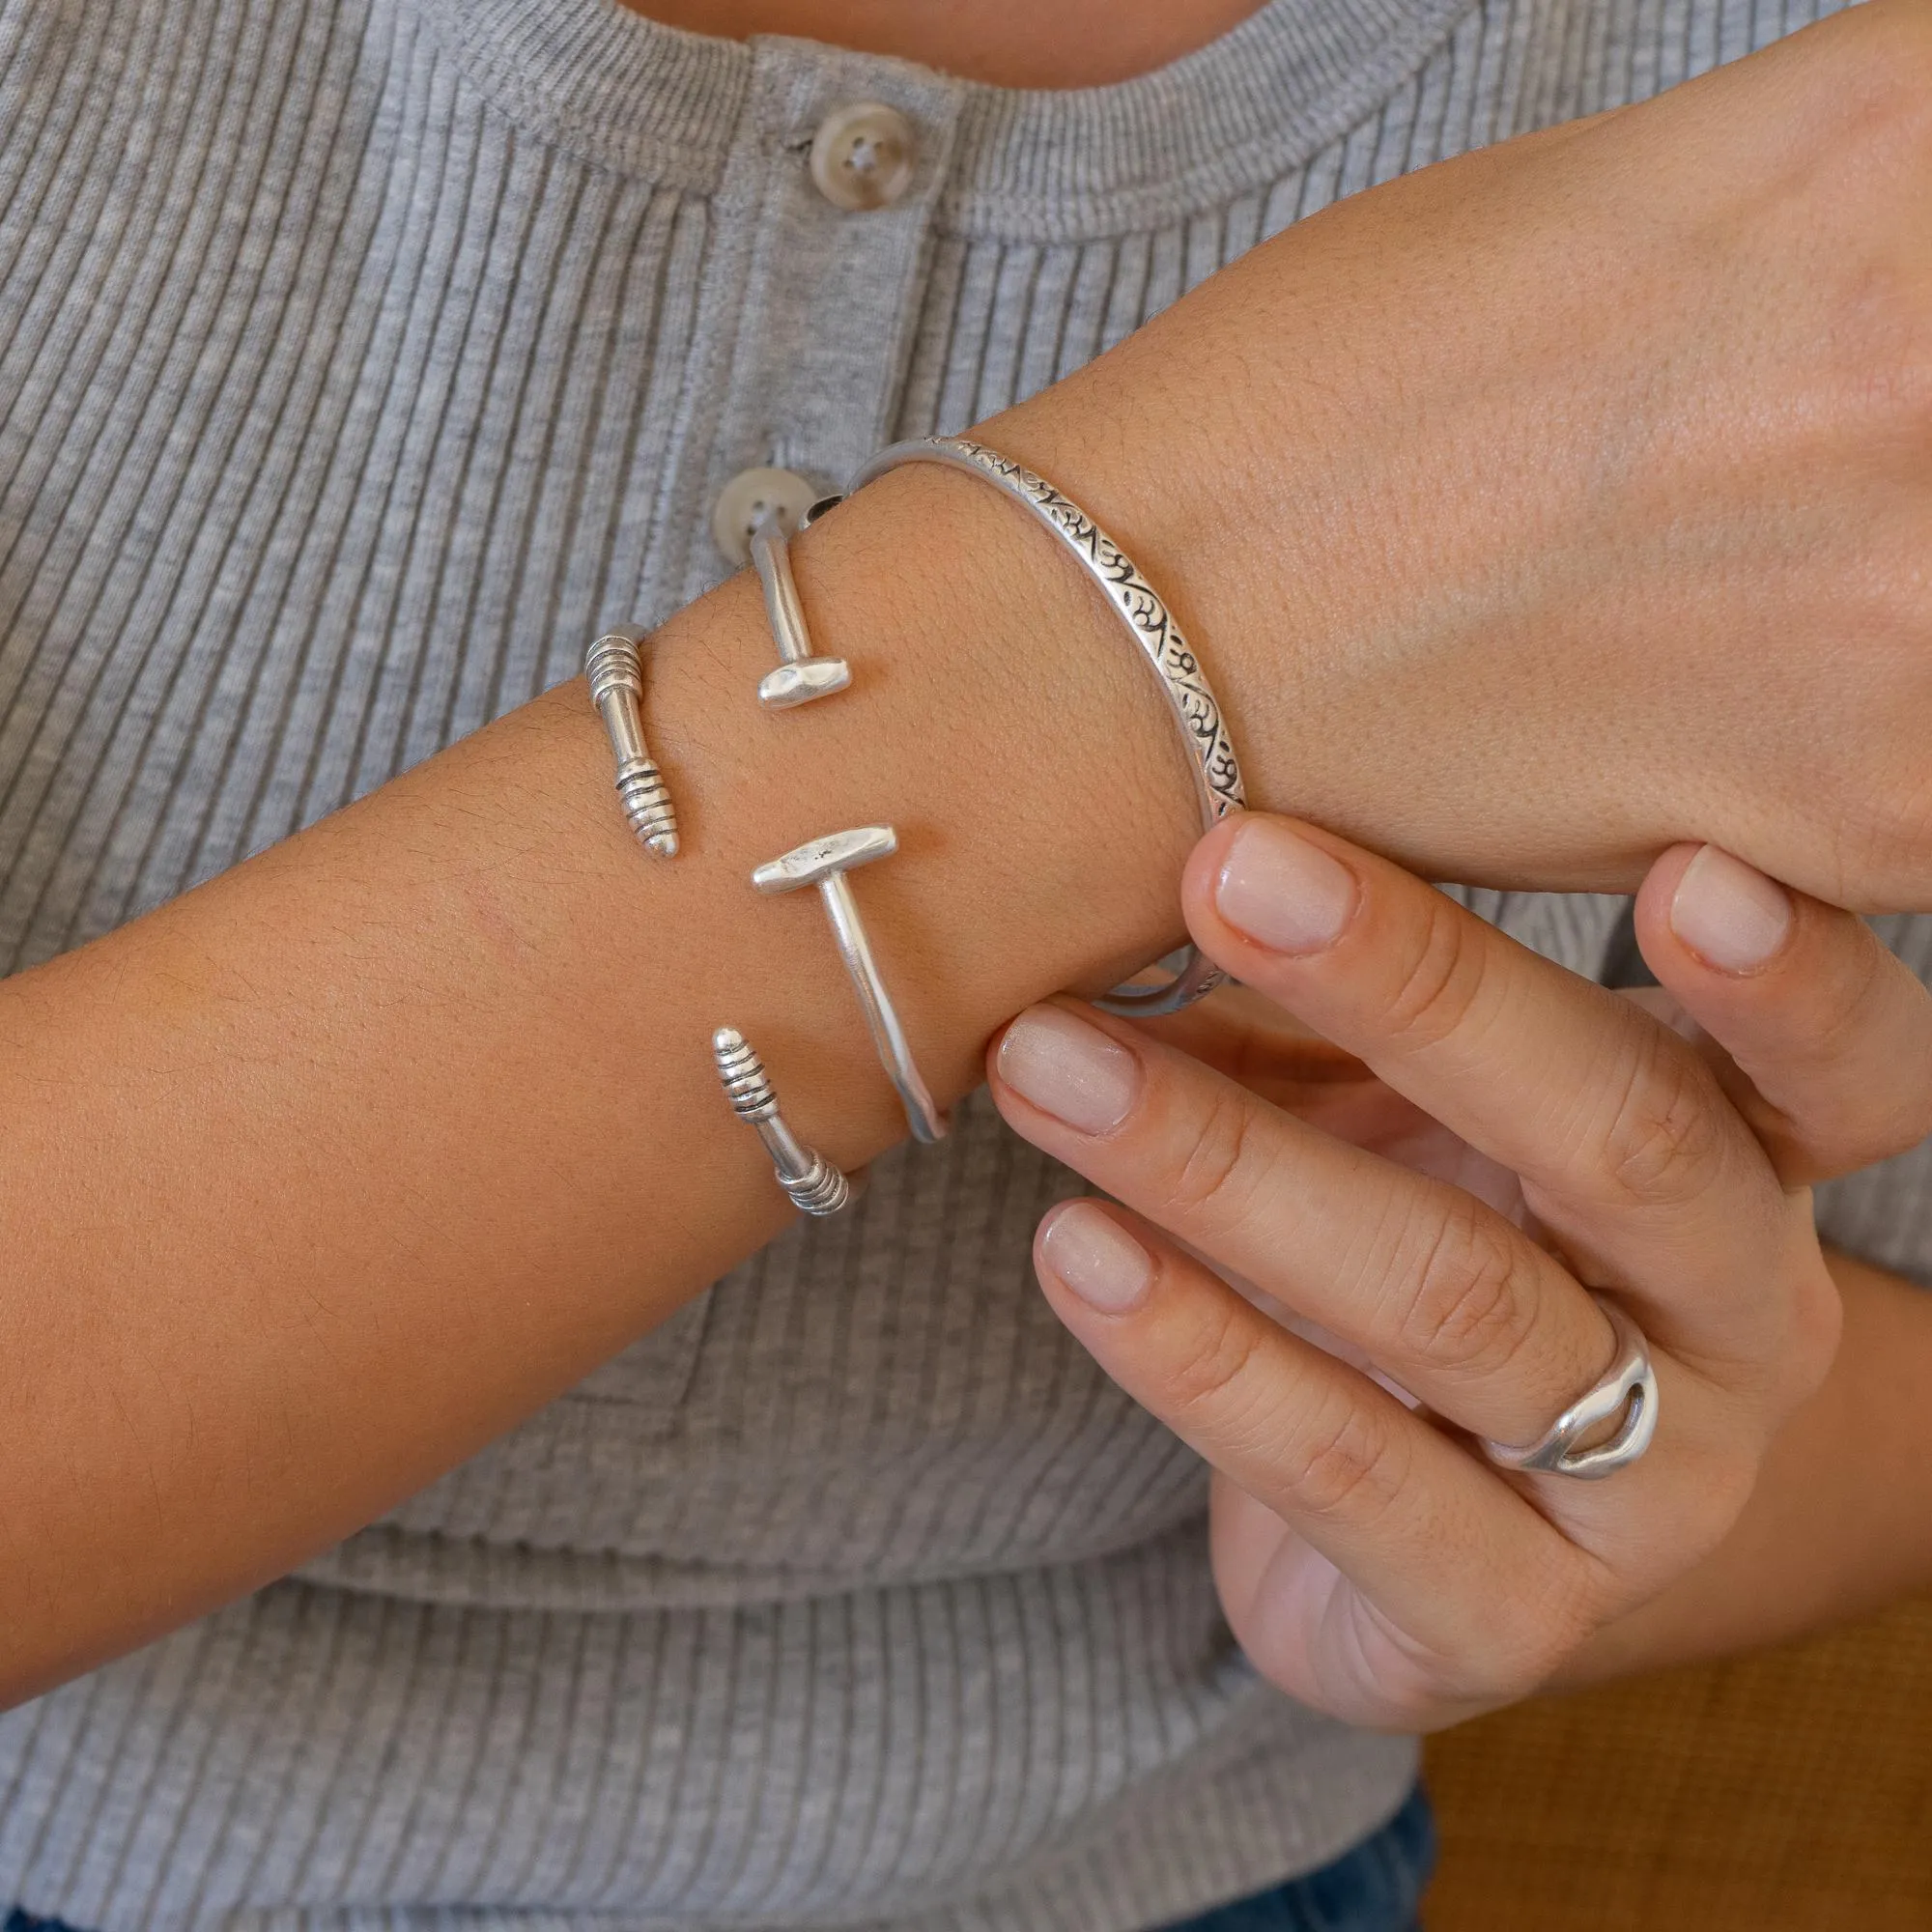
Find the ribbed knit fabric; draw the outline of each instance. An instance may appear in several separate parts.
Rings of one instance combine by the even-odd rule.
[[[1341,195],[1454,151],[1645,94],[1784,32],[1808,0],[1279,0],[1205,52],[1130,85],[1069,95],[1008,94],[797,42],[710,43],[651,25],[603,0],[0,0],[0,963],[15,969],[88,939],[297,828],[567,674],[598,627],[660,617],[724,574],[705,531],[715,491],[743,466],[778,462],[831,485],[886,438],[962,426],[1076,367],[1260,237]],[[1040,1208],[1080,1183],[1005,1132],[981,1098],[944,1147],[889,1156],[857,1214],[794,1231],[521,1429],[302,1574],[0,1720],[0,1897],[85,1927],[357,1932],[498,1920],[536,1932],[813,1926],[895,1932],[1131,1932],[1321,1863],[1395,1809],[1413,1773],[1410,1747],[1332,1726],[1260,1686],[1229,1641],[1205,1567],[1201,1466],[1099,1375],[1038,1300],[1026,1253]],[[826,109],[858,97],[899,105],[921,139],[914,188],[889,212],[842,216],[810,190],[801,157]],[[1922,1158],[1837,1190],[1837,1232],[1895,1266],[1932,1264]],[[1480,908],[1558,958],[1594,971],[1619,917],[1615,902],[1477,895]],[[1924,924],[1892,932],[1932,967]]]

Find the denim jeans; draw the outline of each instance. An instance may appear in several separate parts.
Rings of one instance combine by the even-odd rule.
[[[1434,1828],[1427,1803],[1419,1787],[1386,1827],[1327,1866],[1261,1894],[1218,1908],[1167,1932],[1417,1932],[1416,1910],[1435,1859]],[[15,1908],[0,1932],[69,1932],[56,1921],[37,1918]]]
[[[1164,1932],[1419,1932],[1418,1905],[1435,1861],[1434,1819],[1420,1786],[1383,1829],[1325,1866],[1263,1893],[1227,1904]]]

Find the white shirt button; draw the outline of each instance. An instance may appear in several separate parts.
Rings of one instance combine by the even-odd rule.
[[[736,566],[749,562],[751,535],[767,513],[775,510],[787,534],[796,532],[804,513],[822,493],[801,475],[784,469],[758,467],[739,471],[720,492],[713,508],[711,529],[718,550]]]
[[[851,213],[889,207],[902,196],[912,181],[917,149],[915,132],[908,119],[893,107],[877,102],[856,102],[834,110],[819,126],[810,149],[810,169],[814,184],[830,204]]]

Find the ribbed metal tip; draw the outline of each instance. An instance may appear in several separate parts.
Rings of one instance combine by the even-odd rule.
[[[807,1214],[828,1216],[843,1210],[853,1199],[853,1190],[847,1177],[820,1155],[813,1153],[811,1172],[802,1179],[782,1181],[788,1197]]]
[[[769,1117],[777,1112],[776,1093],[760,1060],[740,1032],[727,1026],[715,1030],[712,1041],[717,1070],[727,1100],[741,1117],[751,1121]]]
[[[639,839],[651,851],[667,857],[674,855],[678,848],[676,819],[669,793],[656,765],[646,760],[624,763],[619,772],[614,785],[627,818]]]
[[[635,639],[621,634],[607,634],[592,642],[585,654],[585,674],[590,686],[593,702],[600,702],[611,690],[623,688],[640,696],[642,685],[639,652]]]

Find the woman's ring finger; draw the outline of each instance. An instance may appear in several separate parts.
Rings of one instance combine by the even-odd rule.
[[[1616,1356],[1607,1372],[1562,1411],[1541,1437],[1524,1447],[1514,1447],[1478,1437],[1480,1451],[1492,1464],[1509,1471],[1555,1474],[1588,1481],[1609,1476],[1642,1458],[1655,1438],[1659,1410],[1657,1377],[1643,1334],[1634,1321],[1613,1302],[1596,1295],[1616,1336]]]

